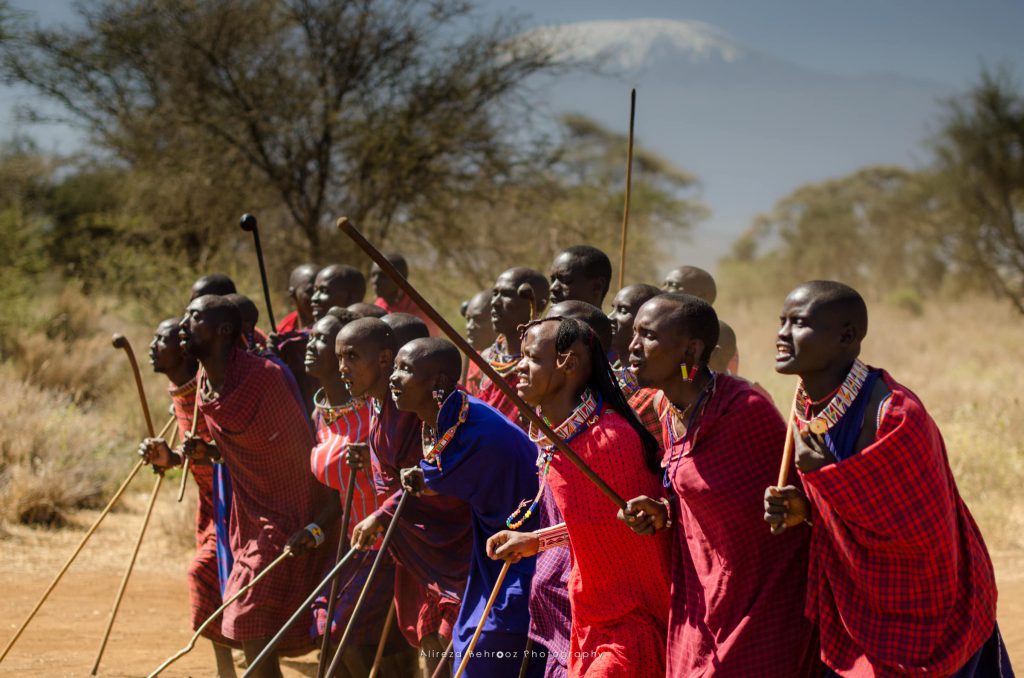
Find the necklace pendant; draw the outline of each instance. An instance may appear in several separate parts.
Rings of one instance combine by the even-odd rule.
[[[812,420],[809,427],[812,433],[820,436],[825,434],[829,429],[828,423],[822,418]]]

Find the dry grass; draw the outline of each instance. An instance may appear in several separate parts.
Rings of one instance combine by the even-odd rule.
[[[998,551],[1024,549],[1024,494],[1019,491],[1024,475],[1024,319],[1004,303],[986,299],[967,299],[955,302],[926,304],[919,315],[892,305],[870,304],[870,329],[863,356],[867,363],[887,369],[893,377],[917,393],[937,422],[943,434],[951,464],[961,492],[983,532],[991,550]],[[773,372],[774,334],[782,299],[721,306],[720,313],[738,332],[742,375],[766,386],[778,403],[789,402],[796,382]]]

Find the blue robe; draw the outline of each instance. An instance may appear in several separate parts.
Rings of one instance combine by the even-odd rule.
[[[523,431],[499,412],[476,398],[466,396],[470,402],[468,417],[439,456],[440,464],[420,461],[427,487],[441,494],[458,497],[471,506],[473,540],[469,574],[463,599],[453,632],[454,665],[459,664],[481,619],[484,609],[504,562],[486,557],[486,540],[506,527],[505,521],[521,500],[535,496],[538,489],[536,464],[537,448]],[[516,678],[519,674],[529,627],[528,599],[535,565],[535,558],[527,558],[511,566],[487,619],[483,621],[483,630],[464,674],[468,678],[506,676]],[[458,391],[449,396],[439,412],[437,429],[440,436],[457,422],[463,394]],[[530,663],[527,676],[543,676],[544,661],[536,660]],[[539,525],[536,513],[519,529],[534,530]]]

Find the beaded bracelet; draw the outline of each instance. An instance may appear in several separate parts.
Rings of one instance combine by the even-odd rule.
[[[667,529],[671,528],[673,523],[672,521],[671,504],[669,499],[663,497],[659,500],[661,504],[665,507],[666,515],[666,520],[665,524],[662,529]]]
[[[325,535],[321,527],[315,523],[311,523],[304,528],[313,536],[315,542],[315,546],[318,547],[324,543],[325,539]]]

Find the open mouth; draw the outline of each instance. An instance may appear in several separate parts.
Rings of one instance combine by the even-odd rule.
[[[776,354],[775,358],[776,362],[781,362],[789,360],[793,358],[793,352],[792,347],[787,344],[779,343],[776,346]]]
[[[315,363],[317,358],[316,354],[307,351],[304,355],[304,365],[309,366]]]

